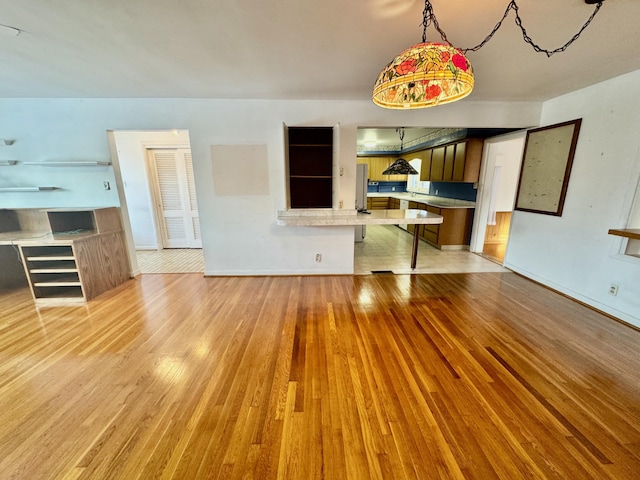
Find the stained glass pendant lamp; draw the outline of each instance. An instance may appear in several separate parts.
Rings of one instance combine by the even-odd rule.
[[[391,164],[387,169],[382,172],[383,175],[388,175],[399,174],[403,175],[410,174],[419,174],[410,164],[405,158],[399,158]],[[395,130],[399,133],[400,143],[400,153],[402,153],[403,148],[404,128],[400,128]]]
[[[489,41],[501,26],[510,11],[514,10],[518,27],[522,30],[524,40],[532,46],[536,52],[543,52],[549,57],[554,54],[563,51],[575,41],[591,22],[601,7],[604,0],[584,0],[588,4],[596,4],[595,10],[579,32],[561,47],[551,50],[547,50],[539,46],[528,36],[518,12],[518,7],[515,0],[511,0],[502,18],[480,44],[472,48],[460,49],[451,45],[434,15],[430,0],[425,0],[425,7],[423,11],[423,29],[422,42],[408,48],[395,57],[379,74],[374,85],[372,100],[376,105],[391,109],[412,109],[436,106],[459,100],[469,95],[474,88],[474,78],[472,66],[465,54],[469,51],[477,51]],[[426,42],[426,29],[431,23],[441,36],[442,42]]]
[[[474,84],[473,70],[470,62],[462,51],[446,43],[426,42],[426,28],[432,14],[430,2],[427,0],[425,5],[422,42],[408,48],[395,57],[380,73],[375,83],[373,93],[373,102],[382,107],[392,109],[407,109],[422,108],[439,105],[462,99],[472,92]]]
[[[474,77],[470,62],[462,52],[456,48],[442,43],[426,42],[417,44],[407,49],[394,58],[380,73],[374,87],[373,100],[379,106],[392,109],[405,109],[422,108],[439,105],[462,99],[471,93],[474,85]]]

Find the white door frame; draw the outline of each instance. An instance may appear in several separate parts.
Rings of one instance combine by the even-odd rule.
[[[496,159],[496,155],[492,154],[492,146],[495,144],[519,138],[523,138],[523,150],[527,131],[526,129],[486,139],[484,143],[476,202],[470,245],[470,252],[479,253],[483,251],[486,229],[491,201],[491,197],[494,187],[494,174]]]

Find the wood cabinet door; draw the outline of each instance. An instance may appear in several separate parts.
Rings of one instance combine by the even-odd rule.
[[[419,152],[419,158],[422,160],[420,174],[420,181],[430,181],[431,177],[432,152],[432,149],[430,149]]]
[[[455,158],[455,151],[456,145],[452,144],[445,147],[445,155],[443,173],[443,181],[453,181],[453,177]]]
[[[466,143],[465,162],[463,182],[471,182],[475,183],[479,181],[479,177],[484,141],[481,139],[469,139]]]
[[[453,181],[458,182],[462,182],[464,177],[465,164],[466,156],[466,142],[461,142],[455,145],[454,169],[453,170]]]
[[[438,147],[433,149],[432,153],[431,164],[431,168],[430,181],[443,181],[444,166],[445,154],[445,147]]]

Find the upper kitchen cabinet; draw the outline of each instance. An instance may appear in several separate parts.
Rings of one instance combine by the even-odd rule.
[[[357,159],[357,163],[362,164],[368,164],[368,175],[370,181],[389,181],[394,182],[407,180],[407,175],[383,175],[383,171],[387,169],[399,156],[359,156]]]
[[[334,161],[334,127],[285,127],[287,173],[289,178],[288,187],[289,208],[332,208],[334,187],[333,183]]]
[[[455,144],[455,164],[454,164],[452,181],[459,182],[464,182],[475,183],[479,181],[480,166],[482,158],[482,154],[484,141],[481,139],[469,139],[466,141]]]
[[[463,182],[474,183],[478,182],[483,148],[483,139],[468,139],[468,140],[426,150],[421,156],[423,160],[420,179],[422,181],[447,182]],[[430,158],[430,162],[425,162],[423,158]]]

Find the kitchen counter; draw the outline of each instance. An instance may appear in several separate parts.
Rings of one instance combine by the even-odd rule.
[[[407,192],[385,192],[381,193],[368,193],[367,197],[371,198],[380,197],[397,198],[395,199],[413,201],[440,208],[475,208],[475,202],[461,200],[429,195],[419,194],[414,194]]]
[[[357,211],[300,209],[296,210],[279,211],[276,222],[279,226],[349,226],[379,224],[439,224],[443,222],[443,216],[423,210],[413,209],[400,210],[396,209],[374,210],[366,213]],[[419,237],[417,228],[414,232],[411,265],[412,270],[416,267]]]
[[[387,210],[373,210],[367,213],[336,211],[332,210],[320,211],[306,211],[300,212],[292,210],[278,212],[277,224],[281,226],[349,226],[375,224],[437,224],[442,223],[444,217],[424,210],[412,209],[403,210],[393,209]]]

